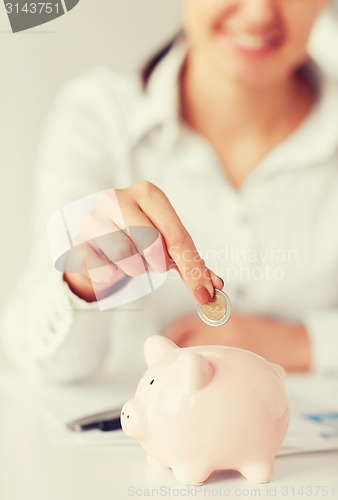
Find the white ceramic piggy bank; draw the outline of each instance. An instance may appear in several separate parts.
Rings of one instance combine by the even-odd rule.
[[[175,477],[184,484],[202,484],[214,470],[236,470],[252,482],[269,482],[273,473],[274,457],[286,434],[289,418],[289,403],[283,379],[286,374],[282,368],[253,353],[240,349],[223,346],[204,346],[180,348],[164,336],[151,336],[146,341],[144,351],[148,368],[140,381],[134,398],[124,404],[121,413],[121,424],[125,433],[138,441],[147,453],[148,464],[155,466],[171,468]]]

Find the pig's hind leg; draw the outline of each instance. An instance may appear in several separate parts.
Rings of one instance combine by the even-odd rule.
[[[252,482],[259,483],[263,483],[270,482],[272,478],[273,474],[273,460],[271,461],[266,460],[261,461],[255,460],[243,466],[238,469],[241,474],[248,480]]]

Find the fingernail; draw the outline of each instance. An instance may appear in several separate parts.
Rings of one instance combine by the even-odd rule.
[[[225,282],[224,284],[224,280],[220,277],[219,276],[217,277],[221,280],[222,284],[222,288],[224,288]]]
[[[195,290],[194,294],[198,302],[203,305],[211,301],[212,298],[209,292],[205,287],[201,286]]]

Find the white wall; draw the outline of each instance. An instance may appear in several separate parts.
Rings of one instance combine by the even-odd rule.
[[[9,30],[9,23],[4,15],[3,4],[0,3],[0,221],[1,232],[0,255],[0,313],[3,302],[12,289],[25,264],[30,240],[30,211],[33,199],[34,163],[39,134],[48,111],[60,87],[65,81],[92,66],[104,64],[122,70],[137,66],[149,52],[175,32],[180,23],[180,6],[183,0],[81,0],[78,6],[65,16],[29,32],[24,32],[13,35]],[[311,46],[314,53],[323,60],[327,67],[338,75],[338,26],[328,17],[317,31]]]

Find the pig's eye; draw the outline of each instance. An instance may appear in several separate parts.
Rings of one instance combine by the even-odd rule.
[[[153,378],[150,382],[150,386],[151,385],[154,383],[154,379]]]

